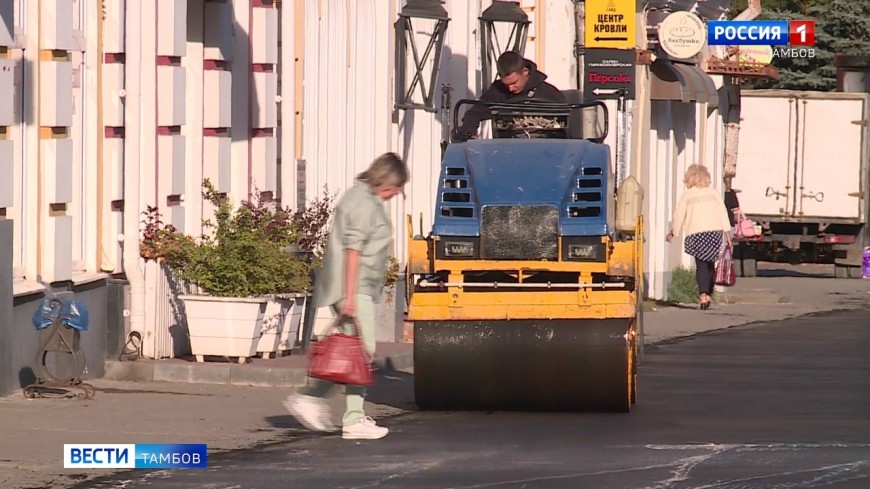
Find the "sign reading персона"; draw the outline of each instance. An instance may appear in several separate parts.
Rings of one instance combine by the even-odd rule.
[[[624,93],[625,99],[634,99],[636,95],[636,54],[634,50],[603,49],[587,49],[584,56],[584,76],[583,91],[584,101],[588,102],[605,99],[615,99],[619,97],[620,93]]]

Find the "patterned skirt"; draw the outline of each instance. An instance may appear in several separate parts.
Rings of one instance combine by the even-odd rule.
[[[701,261],[715,263],[718,259],[722,248],[724,235],[722,231],[706,231],[686,236],[684,246],[685,252],[690,255]]]

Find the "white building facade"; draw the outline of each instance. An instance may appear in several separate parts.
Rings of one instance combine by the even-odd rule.
[[[0,0],[0,213],[11,247],[0,252],[11,263],[12,323],[26,322],[41,298],[58,293],[87,297],[90,309],[104,311],[116,291],[123,305],[96,315],[102,331],[116,327],[118,310],[132,329],[143,333],[142,352],[152,358],[175,356],[171,330],[178,325],[171,292],[160,271],[138,256],[142,211],[157,206],[166,221],[195,236],[209,212],[199,195],[202,179],[209,178],[236,203],[256,190],[295,208],[323,191],[344,191],[376,155],[395,150],[408,161],[412,177],[405,194],[391,202],[396,256],[403,263],[407,214],[429,231],[440,164],[443,116],[439,111],[395,109],[395,23],[405,0]],[[650,64],[637,64],[637,97],[627,104],[628,167],[645,189],[647,291],[650,298],[665,299],[671,269],[689,263],[680,246],[664,242],[673,208],[683,189],[682,174],[689,163],[707,164],[718,185],[722,175],[723,132],[716,91],[723,81],[697,67],[668,81],[651,72]],[[524,51],[559,89],[578,89],[578,59],[575,50],[584,3],[570,0],[520,0],[519,4],[531,22]],[[441,86],[450,84],[452,101],[478,97],[489,81],[481,79],[479,16],[493,0],[447,0],[442,3],[449,17],[435,90],[435,108],[441,104]],[[705,19],[723,18],[730,1],[659,1],[637,2],[637,50],[655,52],[656,9],[691,11]],[[417,19],[417,46],[424,46],[435,22]],[[607,142],[614,149],[616,132],[612,126]],[[94,350],[114,347],[94,339]],[[613,116],[617,103],[607,101]],[[33,342],[21,339],[24,351]]]

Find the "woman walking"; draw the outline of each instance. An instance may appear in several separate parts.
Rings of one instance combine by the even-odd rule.
[[[324,255],[323,271],[315,286],[316,307],[330,306],[344,323],[355,320],[359,326],[363,345],[370,355],[374,355],[376,342],[375,308],[382,295],[392,241],[393,230],[383,204],[400,193],[409,178],[408,168],[397,154],[387,153],[374,160],[368,169],[357,176],[356,184],[346,192],[336,207]],[[305,427],[316,431],[336,431],[324,398],[336,384],[327,381],[311,378],[307,386],[288,398],[283,404]],[[345,389],[346,409],[342,421],[342,438],[347,439],[380,439],[388,434],[389,429],[377,425],[373,419],[364,414],[365,386],[346,385]]]
[[[665,238],[670,243],[676,235],[682,232],[685,237],[684,244],[684,251],[695,258],[696,270],[696,278],[700,294],[700,308],[704,310],[709,309],[713,294],[715,265],[723,248],[724,240],[731,246],[731,226],[727,210],[722,197],[711,185],[711,177],[706,167],[697,164],[689,165],[684,177],[684,183],[688,189],[683,194],[673,214],[671,231]]]

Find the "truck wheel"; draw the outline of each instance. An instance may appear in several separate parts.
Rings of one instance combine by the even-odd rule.
[[[858,279],[863,278],[862,273],[862,267],[835,265],[835,277],[845,279]]]
[[[755,258],[744,258],[740,260],[741,264],[742,277],[755,277],[757,274],[757,262]]]
[[[835,265],[835,278],[841,279],[858,278],[862,278],[862,274],[861,267],[854,267],[846,265]]]

